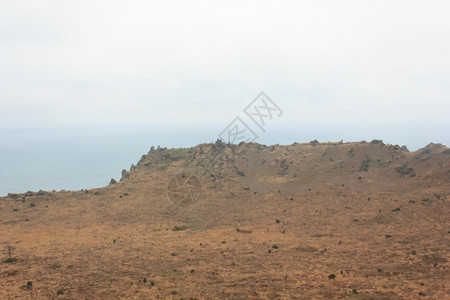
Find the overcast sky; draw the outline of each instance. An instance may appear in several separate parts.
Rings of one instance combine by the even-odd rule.
[[[450,1],[244,1],[38,1],[0,0],[0,127],[7,128],[34,126],[97,125],[170,125],[228,124],[260,91],[264,91],[285,111],[277,126],[302,122],[364,123],[409,122],[450,124]]]

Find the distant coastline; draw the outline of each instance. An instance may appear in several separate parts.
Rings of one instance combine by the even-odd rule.
[[[122,169],[127,169],[152,147],[159,145],[170,148],[191,147],[200,143],[215,141],[222,127],[217,126],[209,128],[197,127],[190,130],[185,128],[179,129],[175,127],[164,129],[153,128],[149,126],[105,127],[86,127],[17,129],[7,128],[0,129],[0,197],[12,193],[23,193],[29,191],[50,190],[77,190],[105,186],[112,177],[118,178]],[[266,144],[291,144],[295,142],[306,142],[316,139],[321,142],[330,141],[356,141],[382,138],[387,143],[406,145],[411,152],[423,147],[432,142],[450,145],[450,138],[444,126],[417,124],[402,125],[348,125],[332,126],[332,124],[302,124],[276,128],[265,133],[256,142]],[[361,134],[364,130],[368,134]]]

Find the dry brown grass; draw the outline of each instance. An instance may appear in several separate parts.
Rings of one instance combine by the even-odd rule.
[[[221,158],[216,165],[206,166],[207,153],[215,146],[204,144],[191,149],[154,151],[145,156],[125,180],[104,188],[84,191],[31,194],[0,198],[0,256],[0,299],[44,299],[63,298],[72,299],[191,299],[314,299],[345,298],[368,299],[406,299],[426,297],[441,299],[449,297],[448,279],[449,229],[450,155],[442,152],[449,148],[433,145],[412,154],[394,147],[368,143],[329,144],[300,144],[270,148],[255,144],[237,146],[217,151]],[[185,173],[195,175],[202,184],[201,198],[194,204],[177,208],[167,196],[167,185],[173,177]],[[394,169],[407,163],[417,176],[403,176]],[[18,261],[6,264],[8,245],[14,247],[12,255]],[[369,156],[370,162],[367,171],[358,171],[360,163]],[[20,288],[28,282],[32,281],[32,288]],[[328,279],[329,274],[336,274],[336,278]],[[239,177],[237,170],[245,174]]]

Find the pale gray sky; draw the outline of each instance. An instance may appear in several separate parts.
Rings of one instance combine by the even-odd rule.
[[[449,124],[450,104],[450,1],[244,1],[38,1],[0,0],[0,127],[54,126],[99,124],[104,125],[176,125],[227,124],[263,89],[285,112],[277,126],[293,128],[297,122],[372,123],[395,122],[433,122]]]

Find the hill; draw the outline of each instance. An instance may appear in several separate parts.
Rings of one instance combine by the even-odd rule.
[[[26,299],[46,298],[89,299],[109,298],[156,299],[318,299],[322,298],[397,299],[428,297],[442,300],[450,295],[447,283],[449,278],[450,229],[448,196],[450,192],[450,148],[435,143],[414,152],[396,145],[385,145],[380,139],[371,142],[339,143],[317,143],[266,146],[255,143],[225,144],[219,141],[185,149],[153,148],[128,170],[123,170],[121,181],[112,180],[109,186],[92,190],[48,192],[43,191],[9,195],[0,199],[1,260],[0,269],[0,299],[10,299],[18,297]]]

